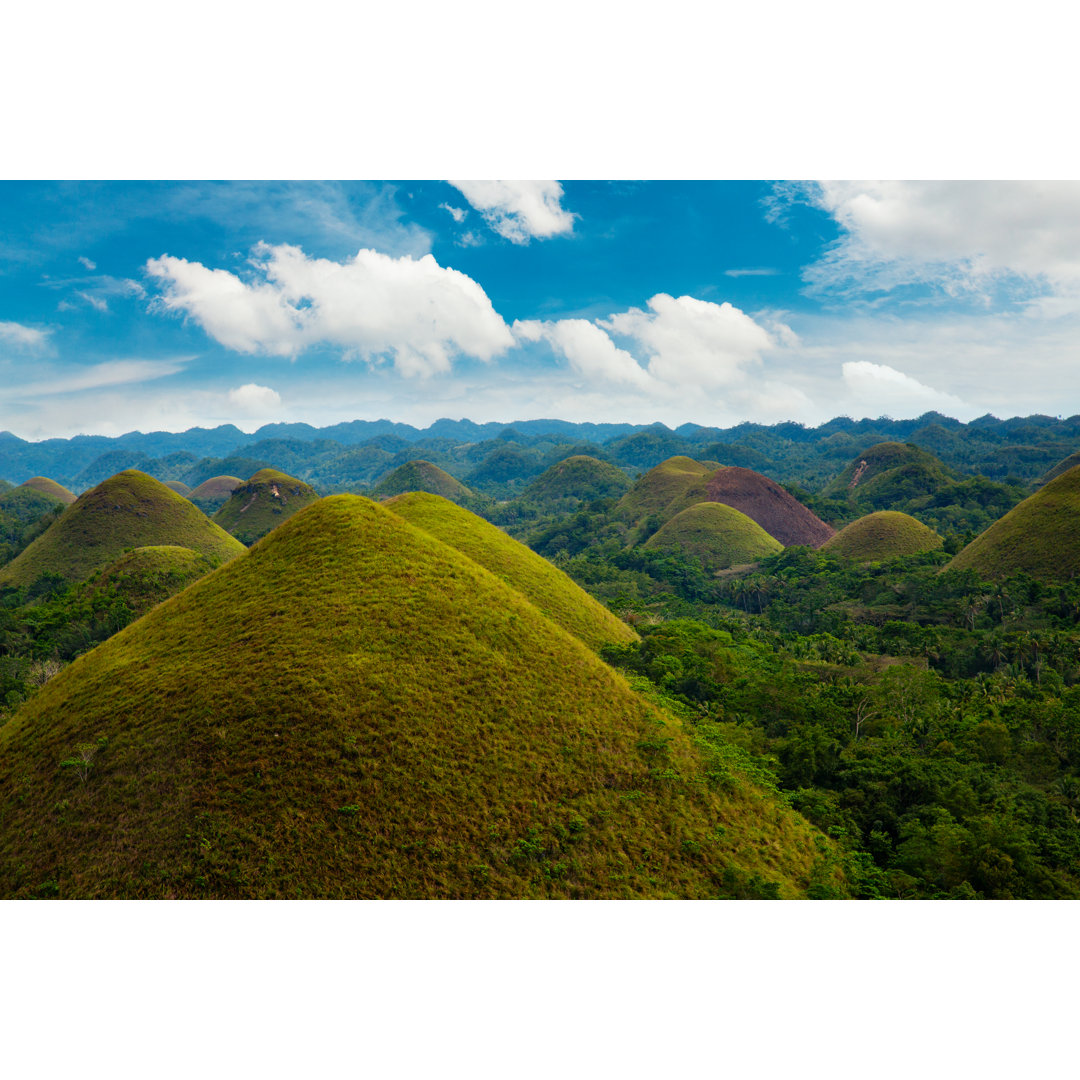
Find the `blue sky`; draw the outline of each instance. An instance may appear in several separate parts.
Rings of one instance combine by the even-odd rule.
[[[908,417],[933,409],[955,416],[1080,413],[1076,374],[1080,361],[1080,184],[1068,182],[881,182],[785,183],[737,181],[307,182],[4,182],[0,191],[0,427],[27,438],[235,424],[248,430],[278,419],[322,424],[380,416],[424,425],[444,415],[484,421],[550,416],[568,419],[730,425],[744,420],[821,422],[835,415]]]

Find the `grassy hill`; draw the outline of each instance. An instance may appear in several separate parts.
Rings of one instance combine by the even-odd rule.
[[[918,484],[922,493],[927,489],[927,485],[946,481],[951,478],[951,473],[938,458],[915,445],[896,442],[881,442],[858,454],[839,475],[822,490],[821,494],[827,498],[873,499],[876,490],[879,495],[891,480],[895,480],[901,475],[908,477],[910,483]]]
[[[503,581],[385,507],[355,496],[333,496],[297,515],[241,556],[162,604],[51,679],[0,731],[0,897],[600,898],[802,895],[830,844],[793,811],[746,779],[734,758],[702,758],[683,726],[632,691],[627,682]]]
[[[1080,463],[1080,450],[1064,458],[1042,476],[1039,481],[1039,485],[1043,485],[1063,474]]]
[[[37,521],[47,514],[55,514],[63,511],[67,504],[59,498],[33,487],[22,485],[0,495],[0,513],[25,526]]]
[[[58,500],[66,505],[72,504],[78,498],[72,491],[47,477],[35,476],[28,480],[19,487],[35,490]]]
[[[672,515],[699,502],[714,501],[733,507],[754,521],[784,546],[802,545],[818,547],[834,534],[834,530],[774,481],[752,470],[735,466],[722,466],[692,481],[667,509],[667,514]]]
[[[439,467],[425,460],[414,460],[399,466],[381,480],[370,493],[373,499],[384,499],[408,492],[417,491],[438,495],[455,502],[470,498],[475,494],[470,489]]]
[[[1045,485],[1018,505],[959,552],[946,569],[974,569],[985,579],[998,579],[1023,570],[1044,581],[1066,581],[1080,574],[1080,466],[1075,466]]]
[[[398,515],[461,552],[520,592],[553,621],[595,649],[610,643],[626,643],[637,639],[637,633],[590,596],[558,568],[487,521],[441,497],[425,493],[410,493],[389,499],[386,505]]]
[[[860,518],[845,527],[823,545],[822,550],[836,552],[848,558],[863,561],[881,561],[938,549],[943,546],[942,537],[910,515],[895,511],[879,511]]]
[[[682,511],[666,523],[643,544],[645,548],[651,550],[674,549],[701,559],[708,569],[718,570],[753,562],[782,550],[783,546],[755,522],[734,508],[722,503],[708,502],[696,504]]]
[[[140,615],[162,601],[174,595],[191,583],[216,568],[216,562],[194,550],[173,545],[152,545],[127,550],[114,562],[93,575],[82,587],[88,595],[108,589],[123,598],[129,609],[136,615]]]
[[[79,497],[46,532],[33,541],[19,556],[0,570],[0,584],[26,587],[44,573],[54,573],[73,581],[84,580],[95,570],[112,562],[127,548],[168,543],[193,549],[217,561],[226,561],[244,549],[210,520],[189,502],[153,478],[133,469],[114,476]]]
[[[205,514],[212,515],[228,500],[235,489],[242,485],[244,481],[240,477],[229,475],[218,475],[205,480],[190,491],[186,497],[198,506]]]
[[[191,498],[192,490],[188,485],[181,481],[175,480],[167,480],[162,482],[172,490],[184,497]]]
[[[634,524],[639,524],[648,516],[663,514],[676,499],[683,495],[693,482],[710,472],[709,465],[684,456],[676,456],[667,459],[643,474],[620,500],[615,509],[616,515]]]
[[[215,523],[246,545],[250,545],[302,509],[319,499],[318,493],[308,484],[274,469],[266,468],[258,471],[247,481],[240,484],[212,518]]]
[[[607,498],[620,498],[632,487],[628,476],[618,467],[588,455],[574,455],[553,465],[525,488],[522,494],[524,498],[539,502],[547,502],[570,498],[586,501]]]

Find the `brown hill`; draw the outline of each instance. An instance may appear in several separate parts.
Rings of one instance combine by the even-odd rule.
[[[51,496],[60,500],[66,505],[70,505],[76,501],[77,496],[65,487],[47,477],[37,476],[28,480],[20,486],[24,488],[30,488]]]

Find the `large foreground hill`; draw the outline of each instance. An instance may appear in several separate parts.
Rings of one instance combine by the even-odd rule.
[[[801,896],[829,843],[793,811],[746,780],[729,759],[696,747],[683,727],[641,697],[580,641],[554,624],[510,585],[385,507],[347,494],[325,499],[290,519],[248,552],[164,603],[60,673],[0,730],[0,897],[706,897],[766,892]]]

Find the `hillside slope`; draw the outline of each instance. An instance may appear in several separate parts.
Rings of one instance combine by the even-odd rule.
[[[540,502],[546,502],[569,498],[581,500],[590,500],[621,497],[631,488],[631,482],[628,476],[618,467],[588,455],[574,455],[554,464],[525,488],[522,494],[524,498]]]
[[[718,570],[753,562],[782,550],[783,545],[747,516],[730,506],[717,502],[704,502],[687,508],[668,521],[644,543],[643,548],[650,550],[672,549],[700,558],[708,569]]]
[[[545,559],[483,519],[439,496],[414,492],[389,499],[386,505],[401,517],[456,549],[506,582],[538,607],[542,613],[595,649],[609,643],[626,643],[638,639],[636,632],[590,596],[564,573]]]
[[[711,471],[710,465],[684,456],[676,456],[667,459],[643,474],[620,500],[615,509],[616,515],[634,524],[640,524],[647,516],[663,514],[674,501],[685,493],[692,483]]]
[[[215,514],[212,520],[227,532],[249,546],[296,513],[319,499],[319,495],[309,484],[274,469],[266,468],[258,471],[251,478],[234,489],[228,499]]]
[[[943,538],[928,527],[907,514],[895,511],[880,511],[860,518],[845,527],[822,546],[822,551],[834,551],[848,558],[864,561],[880,561],[940,549],[943,545]]]
[[[412,491],[426,492],[457,502],[471,497],[475,494],[466,486],[442,469],[428,461],[414,460],[399,466],[382,479],[371,492],[372,499],[384,499]]]
[[[494,575],[378,504],[353,496],[333,496],[298,514],[242,556],[165,602],[50,680],[0,731],[0,897],[442,897],[705,897],[752,894],[769,881],[781,896],[799,896],[828,842],[798,815],[748,782],[722,759],[702,764],[680,724],[659,714],[596,656]]]
[[[244,547],[214,524],[191,503],[156,480],[134,469],[110,478],[79,497],[44,534],[38,537],[8,565],[0,569],[0,583],[26,587],[44,573],[56,573],[72,581],[82,581],[98,568],[113,562],[125,548],[153,545],[173,545],[190,548],[219,562],[235,557]]]
[[[67,505],[74,503],[77,497],[72,491],[47,477],[35,476],[23,483],[20,487],[35,490],[52,497]]]

